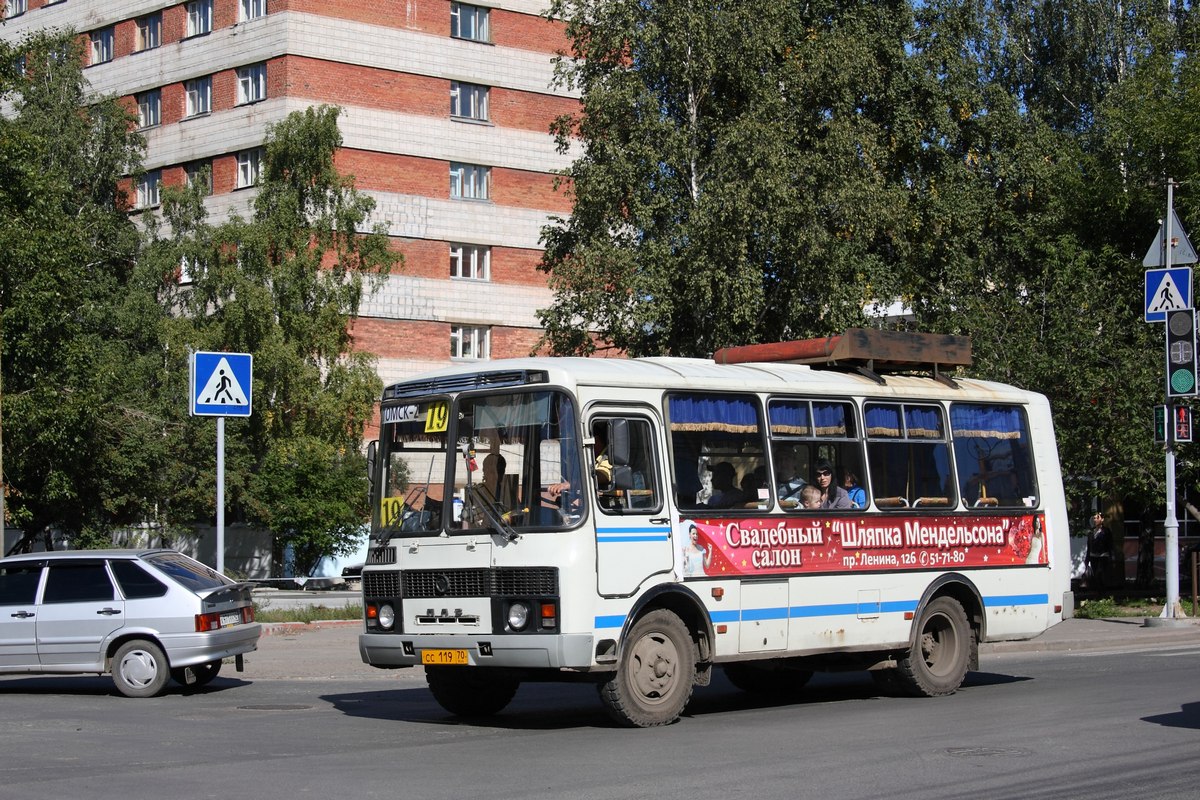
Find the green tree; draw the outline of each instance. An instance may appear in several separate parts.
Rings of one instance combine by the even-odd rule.
[[[165,454],[145,405],[145,369],[154,360],[161,309],[145,299],[135,268],[139,237],[127,211],[121,180],[139,169],[143,142],[133,130],[131,117],[115,99],[92,97],[83,75],[79,47],[70,32],[48,32],[0,42],[0,101],[10,109],[0,116],[0,310],[2,363],[5,524],[22,528],[26,537],[17,547],[53,529],[83,544],[98,538],[111,527],[138,522],[149,513],[155,464]]]
[[[724,345],[831,332],[862,320],[864,304],[892,288],[887,263],[904,253],[909,211],[898,154],[917,133],[906,109],[910,90],[905,51],[912,15],[906,2],[822,2],[799,4],[746,0],[716,5],[677,0],[649,3],[603,0],[557,0],[550,13],[565,20],[576,58],[560,62],[560,78],[582,91],[581,112],[558,120],[553,128],[564,151],[577,139],[583,152],[562,177],[574,211],[545,229],[543,266],[557,297],[542,314],[546,343],[557,352],[592,352],[599,343],[636,354],[701,355]]]
[[[153,230],[146,257],[160,278],[160,303],[177,311],[167,338],[179,408],[186,408],[186,359],[189,349],[251,353],[254,358],[254,393],[250,418],[226,421],[226,494],[232,518],[273,531],[278,555],[286,544],[294,548],[297,570],[309,570],[321,556],[352,552],[368,513],[365,459],[361,454],[363,432],[382,389],[371,355],[354,349],[350,327],[365,292],[373,291],[399,260],[383,227],[367,225],[374,202],[355,191],[353,178],[339,175],[333,160],[341,143],[336,108],[324,106],[293,113],[268,130],[262,174],[250,219],[236,215],[214,226],[206,221],[198,189],[165,192],[163,226]],[[211,420],[178,419],[177,459],[170,467],[169,519],[176,523],[214,515],[214,426]],[[181,265],[186,266],[191,282],[178,282]]]

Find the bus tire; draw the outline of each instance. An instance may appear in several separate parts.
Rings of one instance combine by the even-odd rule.
[[[485,670],[467,667],[425,666],[426,680],[436,702],[448,712],[457,716],[470,717],[492,716],[503,710],[510,703],[519,687],[519,680],[505,675],[490,674]]]
[[[619,724],[630,727],[656,727],[677,721],[690,699],[695,681],[696,652],[694,643],[686,627],[677,615],[667,610],[660,609],[649,612],[633,625],[622,650],[617,669],[599,688],[600,697],[609,715]]]
[[[933,600],[923,609],[916,632],[916,638],[908,654],[899,660],[894,678],[899,687],[911,695],[929,697],[949,695],[959,688],[967,672],[971,655],[972,632],[962,605],[952,598],[944,596]]]
[[[798,695],[814,674],[810,671],[785,667],[771,668],[752,663],[739,662],[726,664],[722,666],[728,680],[738,689],[747,693],[765,697],[791,697]]]

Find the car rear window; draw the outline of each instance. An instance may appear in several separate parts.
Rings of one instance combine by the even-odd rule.
[[[124,597],[128,599],[139,599],[160,597],[167,593],[167,586],[134,561],[120,560],[110,561],[110,566]]]
[[[153,554],[145,557],[145,561],[169,576],[182,585],[194,591],[205,591],[229,585],[233,582],[201,563],[181,554],[168,552]]]

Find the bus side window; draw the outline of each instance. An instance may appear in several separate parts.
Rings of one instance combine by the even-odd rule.
[[[596,457],[594,470],[598,505],[603,512],[622,513],[627,511],[650,512],[660,510],[662,503],[659,478],[657,474],[653,430],[649,420],[642,418],[620,418],[611,421],[619,424],[610,432],[610,422],[601,419],[593,424]],[[607,451],[610,445],[609,435],[619,433],[618,440],[610,444],[620,446],[621,453]]]
[[[1038,496],[1028,424],[1022,407],[996,404],[955,403],[951,406],[950,417],[960,489],[965,504],[971,507],[1018,507],[1035,504]]]
[[[877,498],[877,507],[952,507],[957,505],[958,492],[953,480],[950,451],[941,406],[889,403],[866,403],[865,413],[869,470],[872,490]]]

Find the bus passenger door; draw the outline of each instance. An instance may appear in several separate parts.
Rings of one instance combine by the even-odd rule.
[[[591,417],[588,429],[596,441],[593,505],[596,534],[598,592],[606,596],[630,596],[652,575],[671,573],[673,565],[670,518],[665,502],[654,420],[644,412],[622,413],[605,409],[604,414]]]

